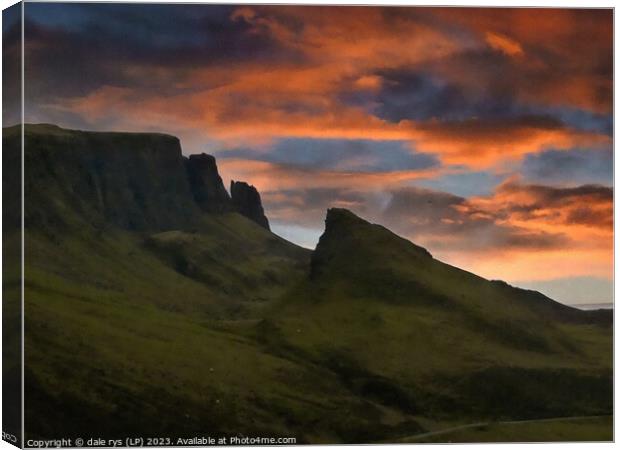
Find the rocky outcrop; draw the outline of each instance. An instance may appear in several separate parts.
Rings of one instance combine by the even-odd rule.
[[[221,177],[218,172],[215,157],[202,153],[203,154],[190,155],[186,162],[190,186],[193,195],[196,202],[200,208],[207,212],[214,213],[226,212],[232,210],[231,198],[225,188]]]
[[[183,157],[179,139],[173,136],[155,133],[135,133],[89,132],[65,129],[49,124],[27,124],[25,128],[25,149],[24,156],[28,169],[24,184],[24,192],[28,199],[25,211],[26,227],[48,230],[50,234],[63,235],[69,228],[89,223],[102,230],[111,225],[134,231],[190,229],[200,226],[204,213],[210,214],[238,212],[265,228],[269,229],[258,192],[246,183],[232,183],[234,202],[226,189],[218,172],[215,157],[204,153]],[[7,167],[21,164],[21,126],[3,129],[3,160]],[[5,213],[6,225],[18,230],[22,223],[18,216],[9,218]],[[22,184],[19,176],[11,173],[4,182],[5,186]],[[20,211],[12,203],[12,210]]]
[[[425,249],[395,234],[383,226],[366,221],[347,209],[337,208],[330,208],[327,212],[325,223],[325,231],[321,236],[315,250],[312,255],[310,277],[316,279],[324,275],[343,274],[356,278],[363,272],[363,278],[366,282],[371,278],[369,274],[373,273],[380,278],[383,268],[380,263],[383,259],[397,255],[408,255],[413,258],[432,258],[431,254]]]
[[[44,125],[25,125],[25,147],[24,156],[28,170],[24,181],[25,195],[28,199],[25,212],[26,226],[62,235],[70,227],[91,223],[101,230],[111,225],[130,230],[156,230],[179,229],[190,226],[199,212],[190,191],[179,140],[173,136],[150,133],[116,133],[75,131]],[[13,140],[9,132],[2,138],[8,150],[14,142],[19,145],[19,132]]]
[[[236,182],[231,180],[230,191],[231,191],[232,205],[236,211],[268,230],[270,229],[268,220],[264,213],[260,196],[255,187],[244,182],[240,181]]]

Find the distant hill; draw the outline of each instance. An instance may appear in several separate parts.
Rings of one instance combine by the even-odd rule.
[[[391,442],[443,428],[482,421],[606,415],[612,413],[612,315],[605,311],[581,311],[560,304],[536,292],[518,289],[500,281],[490,281],[438,261],[427,250],[342,208],[327,211],[325,231],[314,251],[305,250],[271,233],[258,193],[249,183],[233,184],[232,197],[223,187],[215,159],[206,154],[183,158],[178,138],[157,134],[68,131],[51,125],[26,125],[26,169],[26,438],[94,436],[123,437],[128,435],[193,437],[197,433],[297,437],[297,443],[344,443]],[[19,167],[19,136],[15,129],[3,129],[4,163]],[[581,439],[570,423],[560,430],[570,439]],[[18,220],[5,236],[17,238]]]

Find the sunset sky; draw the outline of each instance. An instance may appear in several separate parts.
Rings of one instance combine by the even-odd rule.
[[[486,277],[540,290],[557,299],[569,303],[611,302],[613,269],[612,10],[255,6],[26,3],[25,10],[26,122],[51,122],[65,127],[95,130],[159,131],[179,136],[185,154],[204,152],[216,155],[223,180],[244,180],[258,187],[274,232],[305,247],[313,247],[321,234],[327,207],[346,207],[371,221],[380,223],[428,249],[435,257]],[[5,45],[18,44],[14,24],[4,20]]]

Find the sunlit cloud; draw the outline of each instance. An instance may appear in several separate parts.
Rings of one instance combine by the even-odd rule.
[[[520,44],[507,36],[489,31],[485,33],[485,39],[491,48],[501,51],[510,56],[520,56],[524,53],[522,48]]]

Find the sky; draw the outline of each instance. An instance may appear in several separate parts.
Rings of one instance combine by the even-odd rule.
[[[70,128],[97,130],[159,131],[179,136],[185,154],[204,152],[215,155],[224,181],[245,180],[258,188],[274,233],[312,249],[323,231],[326,208],[342,206],[427,248],[437,258],[488,278],[539,290],[567,303],[611,303],[613,269],[612,10],[381,7],[348,7],[26,3],[25,8],[25,121],[47,122]],[[16,24],[4,18],[5,52],[19,45]]]

